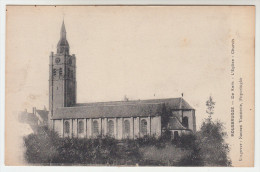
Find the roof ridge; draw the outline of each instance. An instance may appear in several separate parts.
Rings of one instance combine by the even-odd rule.
[[[77,105],[83,104],[87,104],[102,103],[110,103],[123,102],[121,103],[128,102],[139,102],[144,101],[159,100],[164,100],[177,99],[181,99],[181,97],[176,97],[174,98],[167,98],[153,99],[141,99],[133,100],[123,101],[125,100],[119,101],[109,101],[95,102],[80,103],[78,103],[75,105],[79,104]]]
[[[184,99],[181,101],[183,102],[187,105],[192,109],[194,109],[193,106],[192,106]]]
[[[102,105],[93,105],[79,106],[64,107],[56,107],[60,109],[63,108],[73,108],[88,107],[95,107],[99,106],[97,107],[103,106],[107,107],[116,106],[135,106],[138,104],[118,104],[104,105],[100,104]],[[142,105],[158,105],[163,103],[142,103]]]
[[[44,110],[36,109],[36,111],[47,111],[49,110]]]

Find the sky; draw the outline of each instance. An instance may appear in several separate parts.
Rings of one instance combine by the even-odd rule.
[[[6,65],[6,105],[11,104],[13,110],[26,110],[31,111],[33,106],[42,109],[45,105],[48,109],[48,98],[49,56],[51,51],[56,52],[56,47],[59,40],[61,24],[64,18],[71,55],[75,53],[77,62],[77,103],[123,100],[125,94],[130,100],[143,99],[172,98],[179,97],[184,93],[184,98],[196,111],[197,129],[207,116],[206,111],[206,102],[210,95],[216,103],[215,108],[214,120],[218,119],[224,123],[229,131],[230,116],[230,91],[231,39],[235,36],[250,41],[251,37],[246,35],[247,31],[246,26],[250,31],[252,24],[248,8],[214,7],[152,7],[117,6],[119,7],[89,6],[66,7],[62,6],[30,6],[16,7],[7,7],[7,14]],[[252,44],[237,45],[237,49],[242,48],[247,50]],[[246,68],[253,67],[250,63]]]
[[[229,11],[225,10],[217,15],[210,9],[204,9],[205,15],[198,9],[188,15],[191,8],[181,8],[161,10],[160,7],[153,7],[143,10],[139,7],[126,9],[122,7],[109,9],[102,7],[78,7],[78,9],[62,7],[27,7],[7,10],[7,21],[13,22],[16,26],[9,29],[7,25],[7,33],[12,32],[13,39],[8,42],[7,46],[11,45],[15,51],[9,53],[13,63],[19,71],[12,70],[15,74],[12,84],[16,86],[12,91],[20,94],[23,99],[22,106],[31,110],[31,105],[39,108],[48,107],[48,84],[49,56],[51,51],[56,52],[56,48],[60,34],[61,23],[64,18],[71,53],[76,55],[77,61],[77,102],[86,102],[113,101],[122,100],[125,94],[130,100],[180,97],[183,92],[184,98],[196,109],[199,123],[205,117],[206,101],[211,94],[216,102],[216,112],[221,105],[221,101],[229,88],[225,80],[229,79],[229,68],[230,62],[226,55],[229,42],[225,41],[230,31],[226,26],[228,22],[228,15]]]

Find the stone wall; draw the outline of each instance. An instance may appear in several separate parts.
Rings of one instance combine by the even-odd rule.
[[[104,136],[109,135],[119,140],[128,138],[132,139],[142,137],[145,135],[151,135],[157,136],[157,137],[161,135],[161,116],[148,116],[146,117],[138,117],[116,118],[101,118],[79,119],[67,119],[53,120],[53,127],[56,132],[62,137],[69,137],[88,138],[97,137],[93,134],[94,128],[93,123],[97,122],[98,126],[98,135]],[[79,122],[83,122],[83,132],[80,132],[79,127]],[[126,123],[130,124],[129,128],[125,127]],[[141,129],[146,130],[145,134],[143,133]],[[142,128],[142,120],[144,125]],[[127,132],[126,129],[127,128]]]

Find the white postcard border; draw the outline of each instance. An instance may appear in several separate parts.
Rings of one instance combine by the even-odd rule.
[[[175,0],[177,1],[169,0],[124,0],[126,1],[118,0],[65,0],[61,1],[57,0],[37,0],[39,1],[31,0],[2,0],[0,3],[0,45],[0,154],[0,171],[8,172],[11,171],[36,171],[43,172],[47,170],[56,171],[69,171],[74,170],[81,171],[85,171],[86,167],[9,167],[4,165],[4,135],[5,137],[4,131],[5,93],[5,84],[4,86],[5,78],[5,26],[5,6],[8,5],[95,5],[162,5],[256,5],[256,33],[255,66],[255,115],[255,168],[238,168],[234,167],[230,168],[224,167],[218,168],[202,167],[143,167],[139,168],[127,167],[87,167],[89,171],[90,170],[97,171],[101,170],[105,170],[109,172],[122,170],[126,171],[135,170],[141,171],[142,170],[163,170],[170,171],[174,170],[181,171],[189,171],[192,169],[194,171],[217,171],[221,170],[228,171],[240,171],[244,170],[253,171],[260,171],[260,161],[259,157],[260,153],[259,148],[260,143],[259,136],[260,128],[259,124],[260,118],[259,104],[260,104],[259,98],[260,92],[259,93],[260,83],[259,79],[260,75],[259,42],[260,18],[260,14],[259,10],[260,6],[260,1],[252,0],[201,0],[197,1],[193,0]]]

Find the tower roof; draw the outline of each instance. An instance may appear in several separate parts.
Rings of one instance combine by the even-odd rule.
[[[69,46],[69,44],[66,38],[66,30],[64,20],[63,20],[60,33],[60,39],[58,43],[57,47],[64,46]]]

